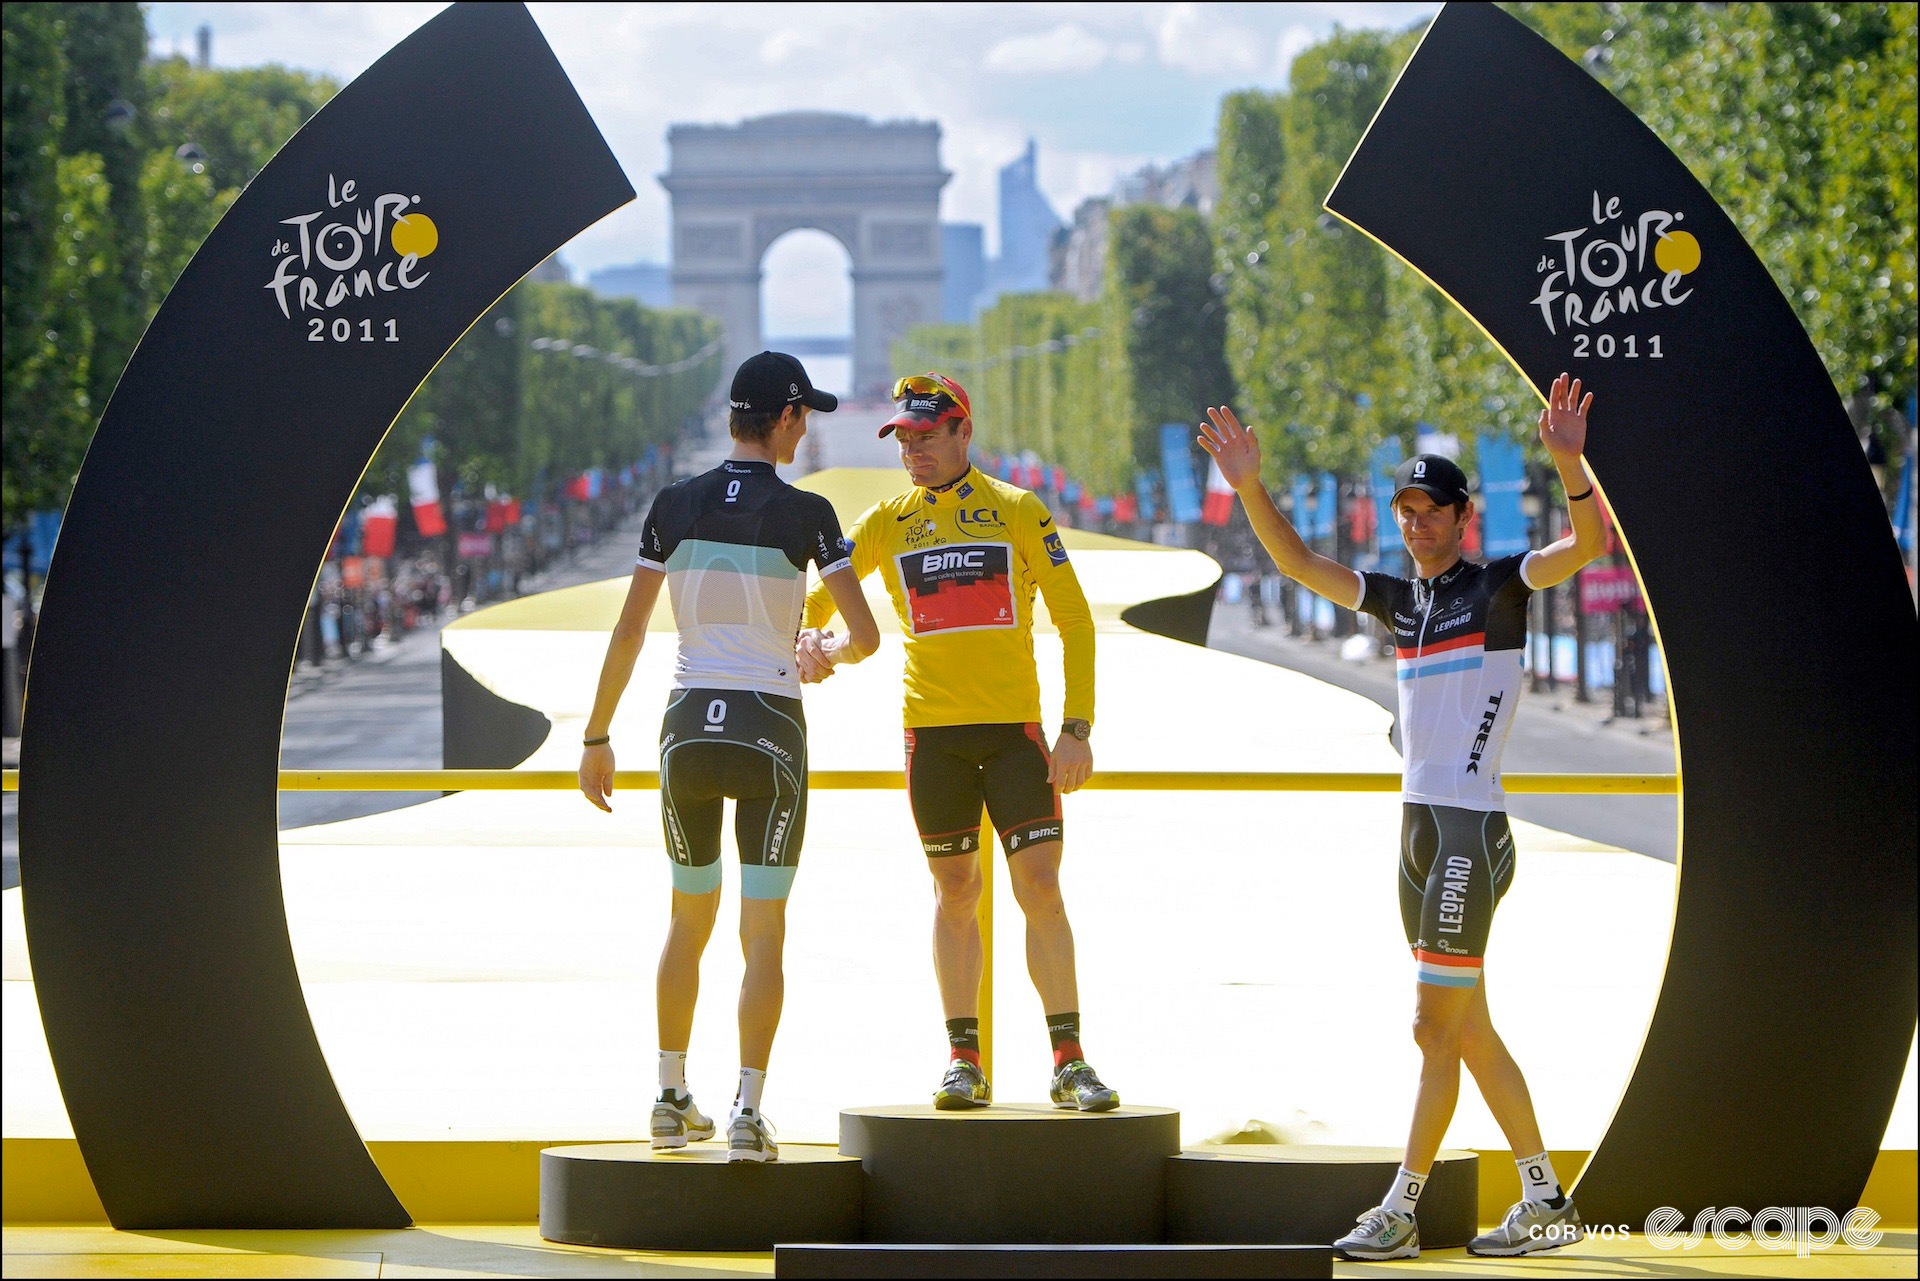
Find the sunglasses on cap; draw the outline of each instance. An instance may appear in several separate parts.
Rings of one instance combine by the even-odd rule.
[[[897,380],[892,389],[891,399],[897,401],[910,397],[946,396],[954,401],[970,416],[970,404],[966,393],[959,385],[951,380],[936,374],[904,376]]]

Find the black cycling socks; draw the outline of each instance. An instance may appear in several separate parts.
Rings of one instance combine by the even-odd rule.
[[[1048,1030],[1053,1050],[1056,1071],[1066,1063],[1084,1058],[1084,1053],[1080,1044],[1080,1016],[1078,1011],[1068,1011],[1063,1013],[1047,1015]]]
[[[979,1021],[977,1017],[966,1017],[945,1020],[950,1047],[950,1057],[969,1061],[976,1068],[981,1066],[979,1031]]]

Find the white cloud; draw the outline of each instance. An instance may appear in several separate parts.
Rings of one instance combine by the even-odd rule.
[[[1094,70],[1107,60],[1109,53],[1108,43],[1076,23],[1065,23],[1045,33],[1014,36],[1001,40],[990,49],[983,60],[987,70],[1010,74],[1083,73]]]
[[[1303,24],[1294,24],[1282,32],[1278,41],[1272,76],[1282,86],[1289,85],[1291,68],[1294,59],[1318,40],[1313,30]]]
[[[667,258],[669,201],[654,177],[667,168],[666,129],[677,122],[731,123],[761,114],[804,109],[845,111],[877,119],[936,120],[943,130],[942,163],[953,175],[941,198],[943,219],[984,224],[990,249],[997,245],[997,170],[1038,137],[1041,186],[1063,218],[1086,196],[1106,194],[1115,176],[1213,144],[1210,125],[1147,143],[1111,104],[1185,79],[1190,117],[1192,94],[1251,82],[1276,83],[1290,54],[1334,26],[1404,25],[1438,4],[1097,5],[583,4],[535,2],[533,15],[638,192],[637,199],[578,236],[562,252],[580,277],[602,265]],[[155,51],[192,50],[194,26],[212,23],[216,65],[233,67],[277,62],[349,80],[442,8],[442,4],[194,4],[161,0],[148,8]],[[1087,76],[1087,93],[1045,93],[1047,74]],[[797,295],[816,290],[824,264],[794,274]],[[940,75],[925,75],[912,61],[930,49],[939,53]],[[1187,74],[1175,77],[1143,74],[1148,59]]]
[[[1215,6],[1180,2],[1169,7],[1156,30],[1158,59],[1167,66],[1199,74],[1243,75],[1264,69],[1260,49],[1266,42],[1244,27],[1226,20]]]

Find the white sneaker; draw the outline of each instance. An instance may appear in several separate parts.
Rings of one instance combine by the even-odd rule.
[[[656,1150],[684,1148],[688,1142],[709,1139],[717,1133],[714,1122],[697,1109],[690,1094],[681,1095],[676,1103],[673,1093],[663,1091],[653,1106],[650,1123],[651,1147]]]
[[[735,1113],[729,1125],[728,1162],[774,1162],[779,1157],[775,1128],[757,1110],[744,1109]]]
[[[1417,1258],[1419,1254],[1419,1241],[1417,1224],[1413,1216],[1379,1206],[1359,1216],[1357,1229],[1331,1244],[1333,1250],[1346,1260],[1379,1261],[1404,1258]]]
[[[1558,1210],[1536,1201],[1523,1200],[1510,1207],[1500,1227],[1472,1239],[1467,1246],[1469,1254],[1502,1257],[1523,1255],[1570,1245],[1584,1238],[1584,1229],[1570,1198],[1565,1198]]]

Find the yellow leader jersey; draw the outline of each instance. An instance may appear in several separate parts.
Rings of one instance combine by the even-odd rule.
[[[907,727],[1037,722],[1042,718],[1031,627],[1037,587],[1064,644],[1065,718],[1094,719],[1094,627],[1091,612],[1049,512],[1037,495],[971,469],[956,485],[939,492],[916,487],[865,512],[849,531],[853,569],[862,580],[877,568],[883,576],[905,636],[905,723]],[[824,626],[836,609],[824,585],[816,585],[805,602],[804,626]]]

